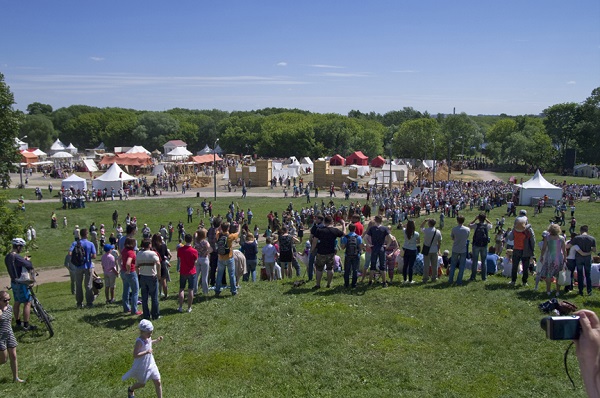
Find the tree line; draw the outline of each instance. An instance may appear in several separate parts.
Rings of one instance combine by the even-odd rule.
[[[26,136],[30,146],[48,149],[57,137],[66,144],[71,143],[80,149],[97,147],[102,141],[109,148],[142,144],[149,150],[160,149],[169,140],[178,139],[187,142],[189,150],[195,153],[207,145],[212,148],[216,139],[226,153],[255,154],[259,157],[274,157],[303,156],[316,157],[331,156],[337,153],[346,156],[358,149],[371,158],[380,155],[406,158],[429,159],[453,159],[484,155],[497,166],[510,170],[533,166],[557,171],[562,168],[565,151],[569,148],[577,149],[577,162],[600,164],[600,90],[596,87],[589,98],[581,103],[568,103],[549,106],[541,115],[497,116],[470,116],[465,113],[435,116],[408,107],[383,114],[353,110],[346,115],[314,113],[297,109],[271,108],[249,111],[198,110],[177,108],[159,112],[117,108],[100,108],[83,105],[74,105],[53,110],[50,105],[37,102],[29,105],[26,113],[20,115],[19,135]]]

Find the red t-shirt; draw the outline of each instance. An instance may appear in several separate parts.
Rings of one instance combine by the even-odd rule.
[[[364,228],[363,224],[359,221],[358,221],[353,224],[356,226],[355,232],[357,234],[355,235],[362,236],[364,232]]]
[[[125,248],[121,254],[122,262],[121,270],[128,273],[131,272],[135,272],[136,253],[135,250],[131,249]],[[129,258],[132,258],[132,263],[131,261],[130,269],[126,269],[126,265]]]
[[[191,275],[196,274],[195,264],[198,257],[198,251],[189,245],[181,246],[177,251],[177,255],[180,261],[180,275]]]

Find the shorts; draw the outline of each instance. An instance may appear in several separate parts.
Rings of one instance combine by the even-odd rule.
[[[318,271],[321,272],[325,269],[328,271],[333,271],[335,260],[335,255],[334,253],[328,254],[319,254],[317,253],[315,260],[315,266]]]
[[[113,288],[115,287],[117,275],[113,273],[108,273],[110,274],[104,274],[104,286],[107,288]]]
[[[0,337],[0,351],[4,351],[8,348],[13,348],[17,347],[18,344],[14,334],[11,329],[11,331],[10,332],[1,334]]]
[[[280,261],[279,263],[282,269],[287,270],[289,266],[290,268],[292,263],[291,261],[288,262],[284,262]]]
[[[15,302],[24,303],[30,302],[32,299],[27,286],[26,285],[15,282],[11,282],[11,286],[13,293],[13,295]]]
[[[187,283],[189,288],[187,289],[192,290],[196,287],[197,283],[196,284],[197,278],[197,274],[193,274],[189,275],[180,275],[179,286],[180,284],[180,290],[185,290],[186,284]]]

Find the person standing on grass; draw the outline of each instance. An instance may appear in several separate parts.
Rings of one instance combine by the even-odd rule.
[[[472,253],[472,261],[470,281],[475,281],[477,272],[477,264],[480,259],[482,266],[481,271],[481,279],[486,282],[487,276],[487,269],[486,265],[487,249],[490,240],[489,235],[492,226],[491,222],[487,219],[486,213],[480,213],[469,225],[469,229],[473,230]]]
[[[287,226],[283,226],[280,231],[277,242],[279,247],[279,264],[282,268],[282,275],[284,279],[286,277],[291,278],[292,276],[292,263],[293,257],[294,245],[300,242],[297,238],[289,234]]]
[[[512,272],[510,285],[515,285],[517,279],[519,264],[521,261],[523,270],[522,279],[523,286],[528,286],[527,281],[529,273],[529,265],[531,257],[533,256],[536,244],[534,231],[528,223],[525,210],[521,210],[520,216],[515,219],[515,223],[513,229],[510,233],[508,239],[514,241],[512,259]]]
[[[96,258],[96,248],[94,244],[87,239],[88,235],[88,230],[84,228],[80,230],[81,238],[79,242],[85,251],[85,262],[83,265],[75,267],[75,283],[77,307],[83,307],[83,301],[84,297],[82,285],[83,283],[85,286],[85,294],[86,304],[89,308],[93,306],[94,294],[92,290],[93,286],[93,280],[92,276],[94,269],[92,259]],[[75,248],[78,243],[76,240],[72,244],[69,250],[69,255],[72,255]]]
[[[366,233],[370,242],[371,249],[370,268],[370,275],[369,286],[375,278],[375,274],[377,271],[377,262],[379,262],[379,269],[382,280],[382,286],[387,287],[386,277],[387,269],[385,246],[391,242],[390,233],[388,228],[382,226],[382,216],[378,214],[374,218],[374,225],[368,229]]]
[[[192,307],[194,295],[194,288],[196,284],[197,277],[195,264],[198,259],[198,251],[191,246],[193,240],[192,235],[188,233],[184,237],[185,245],[181,246],[177,251],[177,256],[180,261],[179,303],[178,312],[183,312],[184,293],[187,284],[187,301],[188,307],[187,311],[188,313],[192,311]]]
[[[168,295],[168,282],[170,282],[170,274],[169,269],[170,265],[169,261],[171,257],[171,255],[165,241],[164,237],[159,233],[155,233],[152,237],[152,247],[159,257],[161,267],[159,283],[159,298],[162,294],[163,299],[166,299]]]
[[[267,272],[269,282],[270,281],[274,280],[275,276],[274,269],[277,258],[278,253],[276,248],[272,243],[272,238],[267,236],[266,241],[266,245],[262,249],[262,262]]]
[[[335,260],[336,243],[336,239],[343,237],[346,233],[346,222],[342,219],[341,221],[343,229],[342,231],[332,226],[333,220],[331,216],[327,215],[324,220],[324,227],[317,229],[314,235],[312,243],[313,250],[316,250],[315,266],[316,270],[316,284],[313,289],[319,289],[324,269],[327,271],[327,288],[331,287],[331,283],[333,278],[333,272]]]
[[[15,316],[17,329],[23,326],[24,330],[29,330],[38,329],[34,325],[30,325],[29,322],[31,307],[31,296],[26,285],[15,282],[20,277],[24,267],[30,274],[34,269],[29,257],[22,257],[21,253],[26,243],[22,238],[14,238],[12,241],[12,250],[5,258],[5,264],[11,280],[11,286],[15,299]],[[23,324],[21,324],[20,312],[19,312],[21,304],[23,304]]]
[[[196,263],[196,272],[198,280],[194,292],[195,295],[198,291],[198,287],[200,284],[203,295],[208,295],[209,289],[208,281],[209,263],[209,256],[212,251],[212,249],[206,238],[207,232],[205,228],[201,228],[196,231],[194,247],[198,252],[198,259]]]
[[[208,282],[210,286],[214,286],[216,283],[216,274],[218,266],[218,255],[216,246],[217,236],[217,232],[219,231],[222,221],[220,217],[216,217],[212,220],[212,224],[207,233],[207,240],[211,248],[210,256],[209,261],[209,271]]]
[[[451,262],[449,276],[449,284],[453,284],[455,270],[458,265],[459,268],[456,285],[462,285],[462,280],[465,267],[468,248],[468,241],[470,233],[470,229],[463,225],[465,220],[464,216],[457,216],[456,219],[458,225],[451,229],[451,238],[453,242],[451,258]]]
[[[104,249],[104,253],[101,259],[102,268],[103,268],[105,291],[106,304],[110,304],[114,303],[115,299],[114,299],[116,279],[118,276],[118,269],[117,269],[115,257],[112,252],[114,246],[110,244],[105,244],[103,248]]]
[[[436,220],[432,218],[430,218],[423,221],[420,227],[423,234],[423,245],[429,246],[429,253],[424,255],[424,262],[423,283],[428,283],[430,272],[431,270],[431,279],[434,283],[437,279],[438,271],[438,261],[439,251],[442,240],[442,233],[435,228]],[[424,228],[426,222],[429,227]]]
[[[143,388],[148,381],[152,380],[155,386],[156,394],[158,398],[162,398],[162,392],[161,377],[153,355],[153,344],[163,340],[163,335],[154,340],[151,338],[154,328],[152,324],[149,320],[142,320],[139,325],[140,335],[136,340],[133,351],[134,363],[128,372],[122,376],[123,382],[130,378],[137,380],[132,386],[128,387],[128,398],[134,397],[135,390]]]
[[[559,296],[560,292],[560,287],[558,283],[558,276],[560,271],[566,263],[567,252],[566,249],[566,243],[563,237],[560,236],[561,229],[559,225],[555,224],[551,224],[548,228],[549,235],[547,235],[543,242],[541,253],[542,268],[540,272],[541,277],[545,277],[546,281],[546,290],[548,295],[551,296],[551,284],[553,277],[556,278],[556,296]]]
[[[318,214],[315,221],[312,226],[310,230],[310,241],[312,242],[315,234],[318,229],[324,227],[324,217],[322,214]],[[314,264],[316,256],[316,251],[312,250],[309,256],[308,264],[307,268],[308,280],[311,281],[313,277],[314,268]]]
[[[136,262],[139,275],[139,280],[142,297],[143,318],[155,320],[159,318],[159,282],[161,270],[160,259],[158,255],[152,248],[150,239],[143,239],[141,246],[141,250],[137,253]],[[151,311],[148,305],[148,299],[150,299],[152,304]]]
[[[121,277],[123,285],[123,293],[122,297],[123,309],[125,313],[131,312],[131,315],[140,315],[143,313],[137,310],[137,306],[139,294],[139,282],[138,275],[136,271],[136,240],[132,237],[126,237],[124,243],[123,249],[121,252]]]
[[[215,295],[219,297],[221,290],[223,278],[226,270],[229,275],[229,279],[230,291],[233,296],[237,295],[235,261],[233,255],[233,242],[238,239],[239,233],[233,233],[229,231],[230,225],[227,221],[221,225],[221,229],[217,235],[218,270],[215,291]]]
[[[361,254],[363,246],[362,237],[356,234],[356,225],[351,223],[348,227],[349,233],[341,238],[341,247],[345,250],[344,269],[344,284],[345,288],[351,287],[352,288],[356,288]],[[352,281],[350,285],[350,274],[352,274]]]
[[[10,360],[13,382],[23,383],[24,381],[18,377],[18,365],[16,349],[18,343],[16,339],[11,325],[13,312],[13,307],[9,304],[10,300],[9,294],[5,291],[0,291],[0,366]]]
[[[252,280],[252,282],[256,282],[256,273],[257,259],[258,247],[257,242],[252,234],[248,234],[244,243],[243,241],[241,248],[246,259],[247,269],[247,273],[243,276],[243,280],[246,281]]]
[[[408,220],[405,228],[403,229],[404,241],[402,249],[404,253],[403,257],[404,261],[403,272],[403,283],[407,283],[411,284],[414,283],[413,278],[413,270],[418,252],[417,247],[420,242],[420,235],[416,230],[414,220]]]
[[[581,253],[577,250],[575,257],[575,261],[576,265],[579,291],[579,296],[583,295],[584,282],[583,280],[585,275],[587,291],[588,295],[592,295],[591,259],[592,253],[596,253],[596,245],[595,238],[587,233],[589,229],[587,225],[582,225],[580,228],[580,234],[571,239],[571,245],[575,245],[579,246]]]

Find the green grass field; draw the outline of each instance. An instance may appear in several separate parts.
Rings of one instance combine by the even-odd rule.
[[[487,282],[466,283],[464,287],[449,287],[445,283],[405,285],[398,284],[398,277],[390,288],[360,286],[353,292],[344,291],[341,275],[336,275],[332,289],[311,290],[313,282],[294,289],[290,281],[243,283],[239,295],[233,299],[226,291],[220,299],[210,298],[196,304],[192,313],[178,314],[176,300],[161,301],[161,319],[155,322],[155,336],[164,335],[166,339],[154,347],[156,360],[162,375],[165,397],[220,397],[333,396],[378,397],[509,397],[584,396],[575,355],[569,355],[568,364],[577,386],[574,392],[563,370],[562,358],[568,342],[547,341],[539,325],[542,315],[536,306],[547,298],[543,290],[537,293],[531,288],[509,288],[504,278],[495,275]],[[0,366],[0,393],[4,396],[68,397],[97,396],[102,397],[125,396],[127,384],[119,379],[130,367],[138,320],[122,313],[121,306],[100,304],[94,308],[78,310],[65,282],[39,286],[38,296],[55,317],[56,337],[49,339],[41,332],[18,333],[20,373],[28,382],[23,385],[11,384],[9,365]],[[88,226],[93,221],[111,226],[111,213],[117,208],[123,220],[127,211],[156,231],[160,223],[185,221],[187,204],[198,207],[199,199],[143,200],[92,204],[85,210],[57,210],[59,203],[31,203],[24,214],[26,221],[35,222],[39,249],[31,253],[35,265],[41,267],[60,266],[71,241],[73,225]],[[281,211],[290,199],[251,198],[235,201],[245,208],[251,207],[263,232],[268,210]],[[579,223],[589,223],[592,235],[598,236],[600,216],[596,203],[581,203],[576,204]],[[581,308],[600,309],[599,293],[590,297],[566,296]],[[69,218],[69,228],[49,229],[52,210]],[[531,220],[539,236],[552,215],[549,210]],[[450,249],[449,231],[456,221],[447,217],[442,249]],[[154,387],[150,384],[135,394],[139,397],[154,397]],[[218,199],[215,212],[223,214],[231,199]],[[492,221],[504,212],[505,208],[492,210]],[[305,198],[291,199],[299,209],[304,203]],[[478,213],[466,211],[466,218],[470,222]],[[176,276],[169,287],[172,292],[178,286]],[[117,298],[121,291],[121,282],[117,280]]]

